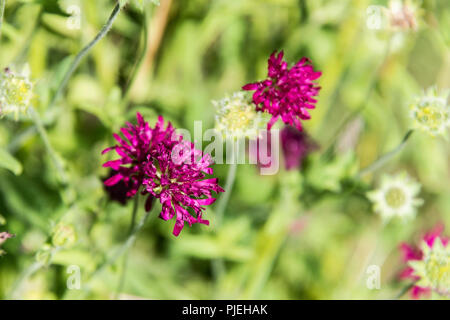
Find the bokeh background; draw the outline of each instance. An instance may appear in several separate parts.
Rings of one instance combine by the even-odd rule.
[[[0,146],[16,158],[23,170],[15,173],[0,167],[0,230],[16,234],[1,247],[8,253],[0,258],[0,298],[39,299],[108,299],[112,298],[181,299],[392,299],[409,284],[397,278],[403,267],[398,246],[402,241],[416,243],[422,234],[440,222],[450,228],[450,161],[448,140],[415,132],[402,151],[379,170],[358,181],[356,173],[396,146],[411,126],[408,105],[426,88],[433,85],[447,89],[450,84],[450,3],[445,0],[426,0],[419,2],[418,29],[395,32],[368,28],[366,11],[369,5],[387,5],[387,1],[351,0],[160,0],[159,6],[150,1],[142,11],[134,0],[121,12],[107,36],[95,46],[73,75],[63,96],[49,113],[47,106],[75,54],[96,35],[108,18],[115,4],[109,0],[27,1],[7,0],[0,47],[0,67],[29,65],[35,88],[34,107],[43,119],[51,144],[64,163],[69,183],[62,185],[50,156],[28,117],[23,116],[17,121],[6,118],[0,119]],[[123,287],[118,286],[124,257],[94,273],[125,242],[133,204],[131,200],[125,205],[110,201],[102,185],[102,180],[109,173],[101,166],[107,159],[100,151],[113,144],[112,135],[127,121],[134,121],[137,110],[152,124],[160,114],[177,127],[192,130],[195,121],[202,121],[204,129],[214,127],[214,109],[210,101],[239,90],[243,85],[266,77],[268,55],[281,48],[292,63],[304,56],[311,58],[316,69],[324,72],[319,81],[322,88],[311,120],[304,123],[306,132],[318,143],[319,149],[309,155],[299,170],[281,172],[272,176],[261,176],[255,165],[239,165],[235,184],[221,225],[216,223],[213,205],[206,214],[212,225],[186,227],[178,238],[172,235],[173,221],[164,222],[153,213],[128,253],[127,271]],[[415,220],[406,223],[393,221],[383,228],[364,193],[376,187],[381,174],[406,171],[423,185],[420,195],[425,201]],[[73,226],[77,241],[43,260],[55,226],[60,222]],[[368,265],[381,265],[381,289],[371,291],[366,285]],[[77,265],[81,271],[81,290],[69,290],[67,267]],[[228,165],[214,165],[215,173],[224,185]],[[334,141],[337,146],[335,156],[323,157],[324,153]],[[79,14],[80,20],[72,20],[63,14],[69,10]],[[37,268],[36,257],[47,263]],[[223,261],[223,270],[217,270],[217,261]]]

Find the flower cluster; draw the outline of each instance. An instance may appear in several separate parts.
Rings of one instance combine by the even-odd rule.
[[[239,138],[243,137],[256,138],[258,134],[259,123],[261,122],[261,118],[260,113],[255,110],[252,105],[245,92],[235,92],[232,96],[228,96],[218,101],[212,101],[217,111],[216,114],[216,125],[215,129],[225,137]]]
[[[447,130],[450,126],[450,108],[447,102],[449,91],[446,90],[440,94],[435,86],[426,90],[425,94],[417,99],[411,106],[411,116],[414,122],[415,128],[426,132],[433,136],[441,135],[445,136]]]
[[[416,197],[420,191],[421,185],[413,180],[405,173],[401,173],[393,176],[383,175],[381,182],[381,186],[376,190],[367,193],[368,198],[373,202],[374,211],[380,214],[382,218],[386,221],[392,218],[397,217],[406,220],[415,217],[417,209],[415,209],[423,203],[423,200]]]
[[[424,236],[420,246],[412,246],[405,243],[401,244],[400,249],[402,253],[404,262],[409,265],[400,273],[400,279],[409,279],[415,281],[413,288],[411,290],[412,297],[416,299],[424,295],[429,295],[432,291],[445,296],[450,296],[450,248],[449,243],[450,239],[441,235],[443,230],[443,226],[439,226]]]
[[[292,68],[288,68],[287,62],[283,61],[283,50],[278,55],[272,54],[268,61],[268,79],[259,82],[248,84],[243,87],[244,90],[255,91],[253,95],[253,103],[257,106],[256,111],[264,111],[269,113],[273,116],[267,124],[268,131],[280,117],[285,123],[292,125],[301,131],[302,127],[300,119],[305,120],[310,119],[310,115],[307,109],[314,109],[317,100],[312,97],[318,95],[320,88],[313,81],[317,79],[321,76],[321,72],[315,72],[309,59],[303,58],[295,64]]]
[[[29,73],[26,69],[21,73],[17,73],[8,68],[6,68],[0,75],[0,117],[10,114],[14,114],[16,121],[20,113],[26,113],[33,97],[33,84],[29,78]]]
[[[112,169],[116,173],[103,183],[107,186],[112,186],[122,181],[125,185],[125,192],[127,197],[134,196],[139,190],[144,195],[148,194],[145,210],[149,211],[153,200],[158,198],[162,206],[160,218],[167,220],[177,217],[173,233],[176,237],[181,231],[186,221],[189,225],[196,223],[209,224],[207,220],[202,219],[203,206],[212,204],[215,200],[212,196],[212,191],[217,193],[225,191],[218,184],[217,178],[204,179],[207,174],[213,174],[211,156],[195,149],[193,143],[184,141],[182,136],[175,133],[175,129],[170,123],[164,128],[164,119],[160,116],[154,128],[150,128],[149,124],[142,117],[138,112],[137,117],[137,126],[127,122],[127,128],[122,128],[121,131],[125,139],[114,133],[118,145],[105,149],[103,153],[114,150],[121,158],[107,162],[103,165]],[[195,211],[195,217],[190,213],[188,209]]]

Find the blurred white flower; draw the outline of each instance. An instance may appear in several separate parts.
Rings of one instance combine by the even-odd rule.
[[[215,129],[221,133],[224,137],[239,138],[245,137],[252,138],[256,138],[258,135],[258,130],[261,124],[261,118],[260,113],[255,110],[247,93],[243,92],[235,92],[232,96],[228,96],[218,101],[212,101],[212,102],[216,109],[216,122]]]
[[[423,131],[424,131],[433,136],[441,135],[446,136],[447,129],[450,127],[450,108],[447,101],[449,92],[447,89],[439,95],[438,91],[436,87],[432,87],[425,91],[421,97],[416,98],[415,102],[411,106],[411,116],[414,122],[414,127]]]
[[[7,67],[0,75],[0,117],[10,114],[14,114],[15,119],[17,120],[20,113],[25,113],[30,105],[33,97],[33,84],[30,80],[29,76],[30,74],[28,66],[25,66],[21,72],[16,72]]]
[[[413,180],[405,173],[401,173],[393,176],[384,175],[381,180],[381,184],[379,188],[367,193],[367,196],[373,204],[374,211],[380,215],[385,222],[395,217],[397,217],[405,221],[414,218],[417,211],[417,207],[423,204],[423,200],[415,197],[420,193],[421,185]]]
[[[430,247],[424,240],[421,246],[423,257],[421,260],[412,260],[408,262],[413,271],[412,275],[418,277],[419,281],[415,284],[421,287],[430,288],[441,295],[450,296],[450,245],[447,245],[447,241],[437,237]]]

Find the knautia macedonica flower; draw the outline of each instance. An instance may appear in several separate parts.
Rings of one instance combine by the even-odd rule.
[[[367,197],[372,201],[374,210],[376,212],[381,216],[384,221],[390,220],[392,218],[397,217],[405,221],[415,217],[417,209],[417,207],[423,204],[423,200],[415,197],[420,193],[421,184],[413,180],[405,173],[401,173],[393,176],[384,175],[381,180],[381,184],[379,188],[373,191],[367,193]]]
[[[282,130],[280,134],[281,142],[285,164],[286,169],[289,170],[297,168],[300,168],[303,160],[311,151],[318,148],[317,144],[313,142],[306,132],[297,130],[297,129],[291,126],[285,126]]]
[[[109,167],[116,172],[112,177],[105,181],[105,185],[111,186],[123,181],[126,186],[126,193],[129,198],[139,191],[143,194],[148,194],[145,210],[150,211],[152,201],[158,198],[163,207],[159,217],[165,220],[176,218],[173,234],[178,236],[186,221],[190,226],[194,223],[210,224],[207,220],[202,219],[202,213],[204,206],[212,204],[215,200],[212,196],[212,192],[225,192],[218,184],[218,178],[205,179],[207,174],[209,175],[213,173],[211,156],[195,149],[193,143],[184,141],[182,136],[175,133],[175,128],[169,123],[164,129],[164,119],[160,116],[154,128],[150,128],[138,112],[137,116],[138,124],[135,126],[130,123],[121,130],[126,139],[125,140],[115,133],[114,137],[120,145],[105,149],[104,153],[114,149],[121,158],[120,159],[106,162],[103,167]],[[194,215],[189,210],[193,211]]]
[[[0,235],[0,246],[9,239],[15,236],[7,232],[1,232]],[[5,253],[0,247],[0,256],[4,255]]]
[[[25,113],[30,105],[33,97],[33,84],[29,78],[29,69],[25,68],[21,73],[15,72],[8,68],[6,68],[0,75],[0,117],[10,114],[14,114],[15,119],[17,120],[20,113]]]
[[[439,94],[439,93],[436,87],[432,87],[424,92],[423,96],[416,98],[416,101],[411,106],[411,116],[414,122],[414,127],[428,133],[433,136],[441,135],[445,136],[447,130],[450,126],[450,108],[447,101],[448,100],[449,90],[445,90]]]
[[[211,101],[216,109],[216,118],[215,129],[223,135],[223,137],[240,138],[248,137],[249,138],[256,138],[258,135],[258,130],[261,123],[261,117],[260,113],[256,111],[252,104],[251,100],[248,96],[246,92],[235,92],[232,96],[228,96],[218,101]]]
[[[415,281],[415,285],[411,290],[412,297],[416,299],[424,295],[428,295],[433,291],[444,296],[450,297],[450,251],[449,238],[442,236],[443,226],[438,226],[433,230],[426,234],[422,240],[420,246],[411,246],[405,243],[400,245],[400,249],[402,253],[404,262],[409,265],[400,273],[400,278],[405,279],[409,279]]]
[[[314,109],[317,101],[313,97],[318,95],[320,88],[313,81],[317,79],[321,76],[321,72],[314,71],[311,61],[307,58],[303,58],[292,67],[288,69],[287,62],[283,61],[283,50],[278,55],[272,54],[268,61],[268,79],[259,82],[248,84],[243,87],[244,90],[255,91],[253,95],[253,102],[256,106],[256,111],[264,111],[269,113],[273,116],[267,124],[268,131],[280,117],[284,123],[292,125],[301,131],[302,127],[301,120],[311,119],[308,109]]]

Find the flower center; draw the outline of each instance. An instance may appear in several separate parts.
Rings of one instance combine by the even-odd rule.
[[[385,197],[387,203],[390,207],[394,208],[398,208],[404,205],[406,200],[406,196],[403,190],[397,187],[392,187],[386,192]]]

